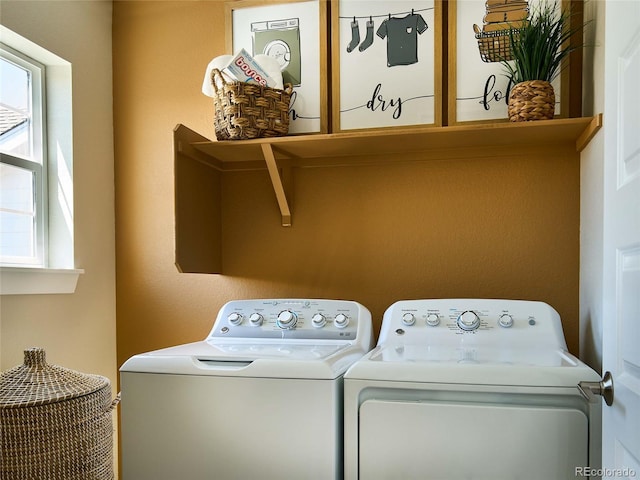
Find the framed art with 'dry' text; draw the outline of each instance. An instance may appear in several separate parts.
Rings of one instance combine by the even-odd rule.
[[[332,52],[332,128],[333,132],[354,130],[441,124],[441,65],[442,59],[441,26],[441,14],[442,4],[440,0],[331,0]]]
[[[291,99],[289,133],[328,133],[328,71],[327,10],[327,0],[241,0],[226,2],[227,48],[228,53],[234,53],[243,48],[252,55],[265,54],[273,57],[279,62],[283,77],[283,82],[293,84],[293,91]]]

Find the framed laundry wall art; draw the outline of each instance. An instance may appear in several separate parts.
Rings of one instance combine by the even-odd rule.
[[[543,3],[551,0],[449,0],[448,5],[448,123],[485,122],[489,120],[508,121],[507,107],[509,93],[511,86],[505,72],[505,68],[500,62],[509,46],[509,30],[517,27],[527,21],[531,13]],[[556,101],[555,116],[565,116],[566,105],[563,99],[567,91],[560,88],[566,73],[561,74],[552,83],[555,91]],[[563,2],[557,1],[556,8],[560,11]]]
[[[415,126],[420,125],[441,125],[442,69],[442,46],[441,35],[442,2],[438,0],[331,0],[332,52],[332,128],[333,132],[366,129]]]
[[[252,55],[265,54],[273,57],[279,62],[285,84],[290,82],[293,86],[293,92],[291,96],[289,134],[308,133],[327,133],[329,129],[328,71],[327,0],[242,0],[225,2],[227,53],[235,53],[243,48]]]

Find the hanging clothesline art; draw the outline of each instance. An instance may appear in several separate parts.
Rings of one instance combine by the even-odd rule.
[[[435,77],[434,61],[436,38],[433,32],[439,7],[434,0],[411,3],[399,3],[358,2],[354,0],[341,0],[335,20],[338,25],[337,46],[339,50],[341,98],[338,106],[340,129],[386,127],[430,123],[435,115],[437,99],[434,93]],[[350,7],[357,2],[357,7]]]
[[[387,18],[390,16],[395,16],[406,15],[423,12],[427,11],[434,10],[434,7],[428,7],[430,8],[416,9],[412,9],[411,11],[407,11],[377,15],[367,15],[345,16],[339,16],[338,18],[342,20],[346,19],[352,21],[355,19],[368,19],[370,20],[378,18]]]
[[[425,8],[423,9],[413,9],[409,12],[400,12],[386,15],[376,15],[376,19],[382,19],[381,24],[376,32],[378,37],[387,41],[387,66],[410,65],[418,62],[418,43],[417,36],[423,34],[429,27],[420,13],[433,8]],[[367,19],[367,16],[359,16],[341,17],[350,20],[351,38],[345,49],[349,54],[355,50],[363,52],[373,44],[375,23],[371,14],[366,21],[366,36],[361,43],[359,20]]]

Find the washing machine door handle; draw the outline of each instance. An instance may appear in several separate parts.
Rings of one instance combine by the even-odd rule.
[[[589,382],[585,381],[579,382],[577,387],[581,394],[589,401],[595,398],[596,394],[602,396],[607,406],[611,406],[613,404],[614,394],[614,388],[612,374],[608,371],[606,371],[601,381],[595,382]]]

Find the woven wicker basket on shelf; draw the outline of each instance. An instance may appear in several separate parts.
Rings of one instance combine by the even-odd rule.
[[[289,128],[289,109],[292,90],[292,84],[287,84],[283,90],[242,82],[227,82],[218,69],[213,69],[212,74],[215,114],[214,122],[216,138],[220,140],[239,140],[268,137],[274,137],[287,135]]]
[[[109,380],[103,376],[85,374],[58,366],[46,364],[45,350],[34,348],[25,351],[24,364],[3,372],[0,376],[0,476],[3,480],[110,480],[114,478],[113,463],[113,435],[112,412],[120,398],[112,400]]]
[[[553,119],[555,111],[555,96],[553,86],[548,81],[535,80],[517,83],[510,91],[508,103],[508,115],[511,122],[542,120]]]

